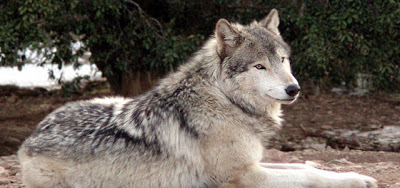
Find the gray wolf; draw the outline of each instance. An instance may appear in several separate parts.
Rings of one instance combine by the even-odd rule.
[[[156,87],[144,94],[135,98],[103,98],[69,103],[53,112],[40,122],[35,131],[23,144],[18,153],[22,169],[23,181],[28,187],[138,187],[143,188],[166,187],[176,188],[227,187],[355,187],[377,187],[376,181],[372,178],[354,173],[337,173],[320,170],[303,164],[278,164],[260,163],[264,146],[281,126],[281,104],[291,104],[298,97],[300,89],[297,81],[291,73],[289,58],[291,49],[283,40],[278,29],[279,19],[277,10],[272,10],[265,19],[246,25],[242,25],[221,19],[216,25],[215,33],[195,55],[175,72],[162,79]]]

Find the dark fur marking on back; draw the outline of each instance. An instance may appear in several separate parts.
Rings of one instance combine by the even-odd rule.
[[[198,131],[192,126],[189,125],[185,117],[185,116],[184,112],[180,109],[176,109],[177,111],[175,118],[179,120],[180,124],[180,128],[187,132],[192,136],[197,139],[200,136]]]
[[[101,138],[93,148],[94,149],[99,146],[102,142],[106,140],[108,141],[112,140],[114,145],[118,140],[123,139],[125,144],[125,148],[127,148],[130,146],[143,146],[146,148],[151,148],[155,153],[160,154],[161,152],[161,147],[158,140],[156,135],[151,141],[150,141],[146,139],[144,135],[139,136],[139,137],[131,135],[125,131],[118,128],[114,125],[101,130],[96,133],[96,137],[98,136]]]
[[[99,130],[95,131],[96,130],[87,130],[86,134],[87,133],[95,134],[94,139],[92,143],[92,148],[93,150],[99,147],[104,142],[111,142],[112,140],[112,145],[116,144],[118,140],[123,140],[125,144],[125,148],[128,148],[130,146],[143,146],[147,148],[152,148],[152,152],[153,151],[158,154],[161,153],[159,142],[156,135],[152,141],[146,140],[146,135],[137,136],[131,135],[126,131],[117,127],[116,122],[111,122],[111,117],[113,116],[108,116],[107,120],[101,125]],[[136,110],[138,115],[141,113],[141,110]],[[144,125],[134,125],[140,127]],[[112,108],[110,110],[112,113]],[[148,125],[151,126],[153,125]]]
[[[131,120],[133,120],[132,122],[134,123],[134,127],[137,128],[143,124],[143,120],[144,120],[142,116],[143,111],[142,109],[138,109],[138,108],[134,110],[131,116]]]
[[[180,128],[196,139],[199,138],[200,133],[196,130],[195,125],[193,125],[189,124],[187,119],[186,118],[188,112],[186,112],[177,99],[178,99],[180,95],[182,95],[186,94],[192,91],[190,90],[192,89],[181,86],[176,89],[169,98],[171,99],[166,101],[165,105],[161,106],[164,109],[168,111],[172,114],[173,114],[175,119],[179,122]],[[171,110],[173,111],[171,113],[170,109]]]

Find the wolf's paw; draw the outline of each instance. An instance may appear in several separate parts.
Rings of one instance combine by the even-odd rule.
[[[351,172],[349,173],[345,173],[342,175],[349,175],[347,176],[351,182],[351,187],[358,188],[378,188],[377,180],[374,179],[374,178],[367,176],[358,174],[358,173]]]

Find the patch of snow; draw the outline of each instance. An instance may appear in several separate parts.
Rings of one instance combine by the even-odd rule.
[[[60,78],[65,81],[72,81],[75,77],[89,75],[91,80],[105,80],[101,76],[101,72],[97,69],[96,65],[84,64],[77,69],[74,69],[72,65],[64,65],[60,71],[57,65],[46,64],[42,67],[34,64],[25,64],[20,72],[17,67],[0,67],[0,85],[15,85],[21,87],[26,87],[30,88],[35,87],[42,87],[48,89],[56,89],[61,87],[57,84],[57,79]],[[53,73],[56,79],[54,80],[49,78],[49,71],[53,71]]]

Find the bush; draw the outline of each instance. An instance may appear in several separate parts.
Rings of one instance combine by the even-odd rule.
[[[370,74],[372,83],[375,89],[384,89],[392,91],[394,89],[400,92],[400,43],[396,42],[400,40],[400,2],[390,1],[378,1],[348,0],[346,1],[329,1],[317,3],[313,1],[306,1],[302,2],[301,8],[293,7],[288,7],[282,11],[283,25],[283,35],[290,39],[291,45],[294,51],[293,58],[293,63],[294,69],[303,80],[309,79],[329,86],[345,84],[345,85],[353,88],[357,73],[363,73]]]
[[[400,14],[400,2],[392,0],[350,0],[338,1],[284,0],[254,1],[220,0],[206,1],[176,0],[172,1],[162,0],[120,0],[116,1],[96,0],[47,1],[43,0],[31,1],[8,0],[0,3],[0,21],[5,24],[0,25],[0,65],[17,65],[21,67],[26,62],[17,52],[28,47],[42,49],[56,47],[57,51],[45,51],[46,60],[60,65],[71,62],[78,64],[77,58],[86,50],[92,51],[91,62],[96,64],[110,83],[113,90],[118,93],[129,95],[129,88],[121,83],[136,83],[124,81],[124,78],[132,78],[129,73],[147,72],[162,74],[171,70],[184,61],[200,46],[205,37],[211,35],[218,19],[222,18],[243,23],[248,23],[255,18],[262,19],[273,8],[277,8],[280,13],[281,22],[280,29],[283,36],[290,44],[293,50],[292,58],[293,70],[301,82],[310,81],[326,87],[342,85],[353,88],[358,74],[369,74],[373,88],[391,91],[400,91]],[[72,34],[78,35],[86,46],[74,54],[71,49]],[[122,91],[127,87],[128,91]]]
[[[60,67],[64,64],[73,63],[78,66],[78,58],[87,50],[93,52],[90,61],[98,67],[110,83],[112,89],[117,93],[130,96],[130,86],[126,87],[123,83],[135,83],[135,80],[125,81],[132,72],[145,72],[149,71],[162,74],[171,70],[188,58],[188,55],[195,51],[203,37],[199,35],[182,35],[173,32],[162,23],[146,14],[136,2],[128,0],[109,1],[103,0],[92,0],[48,1],[44,0],[30,1],[11,0],[1,2],[0,21],[5,24],[0,25],[0,46],[1,52],[0,65],[17,65],[21,67],[30,61],[17,54],[29,47],[43,53],[44,57],[40,64],[47,62],[56,63]],[[79,40],[85,45],[73,54],[71,43]],[[48,50],[55,47],[56,51]]]
[[[319,85],[328,87],[344,85],[348,87],[354,87],[358,73],[371,75],[372,86],[376,89],[393,90],[400,91],[400,42],[400,1],[386,1],[368,1],[362,0],[328,1],[324,0],[318,1],[305,0],[291,1],[286,0],[282,1],[242,1],[232,0],[198,1],[176,0],[169,3],[170,15],[175,24],[174,30],[205,35],[210,35],[218,18],[225,18],[243,23],[248,23],[255,18],[262,19],[273,8],[277,8],[280,13],[281,22],[280,29],[283,36],[292,46],[293,53],[291,58],[294,72],[302,82],[311,81]]]

